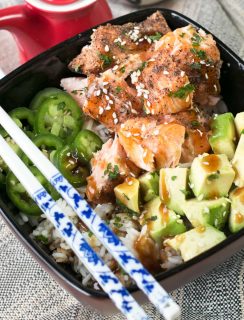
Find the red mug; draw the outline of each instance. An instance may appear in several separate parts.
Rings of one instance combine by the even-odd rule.
[[[112,15],[106,0],[25,0],[25,4],[14,6],[0,10],[0,29],[5,29],[11,32],[16,40],[20,53],[20,60],[23,63],[54,45],[93,26],[111,19]]]

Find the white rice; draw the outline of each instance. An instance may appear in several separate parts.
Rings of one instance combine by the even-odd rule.
[[[86,268],[73,253],[69,246],[62,238],[58,230],[55,229],[52,224],[43,214],[38,218],[31,218],[20,212],[19,219],[21,224],[29,222],[35,227],[31,235],[38,240],[44,241],[48,246],[55,261],[59,263],[69,263],[77,274],[80,274],[82,279],[82,284],[85,286],[92,286],[97,290],[101,290],[98,284]],[[108,223],[110,227],[120,238],[125,245],[134,255],[138,257],[138,254],[133,245],[140,235],[147,233],[146,225],[139,231],[139,225],[134,217],[132,218],[126,213],[114,213],[115,206],[109,202],[105,204],[97,205],[94,209],[97,214],[104,220],[109,220]],[[88,231],[86,232],[82,231],[85,238],[94,250],[103,260],[107,265],[113,269],[116,265],[113,257],[93,234]],[[110,134],[106,128],[102,125],[98,124],[90,118],[87,118],[82,128],[90,130],[98,134],[105,143],[110,138]],[[56,202],[68,218],[69,217],[75,225],[79,225],[80,219],[70,206],[62,199],[60,199]],[[162,264],[162,268],[168,269],[182,263],[182,259],[174,252],[167,248],[166,253],[167,260]],[[132,282],[126,274],[122,271],[115,274],[127,285],[131,284]],[[81,187],[76,190],[84,197],[85,195],[86,187]]]

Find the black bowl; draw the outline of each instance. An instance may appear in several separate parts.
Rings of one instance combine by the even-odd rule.
[[[28,106],[29,102],[38,91],[46,87],[53,86],[58,87],[61,78],[75,75],[67,68],[67,64],[80,52],[81,48],[89,42],[90,36],[93,30],[88,30],[52,48],[33,59],[11,73],[0,81],[0,104],[8,111],[16,107],[23,106]],[[42,247],[30,238],[31,226],[27,225],[21,226],[17,223],[16,214],[11,208],[5,194],[0,194],[0,207],[3,218],[15,234],[30,252],[33,256],[43,267],[51,275],[67,290],[71,293],[81,302],[96,308],[104,312],[110,312],[115,310],[113,305],[105,293],[84,287],[78,277],[71,269],[59,265],[54,261],[45,247]],[[179,287],[206,272],[232,255],[244,246],[244,229],[238,233],[230,236],[220,244],[197,257],[173,269],[158,275],[157,278],[166,289],[170,291]],[[244,106],[243,96],[244,86],[244,62],[234,53],[219,40],[215,38],[219,48],[223,62],[221,73],[221,79],[222,95],[226,104],[231,112],[236,113],[242,111]],[[209,32],[188,18],[172,10],[158,9],[164,15],[169,25],[173,29],[178,28],[190,24]],[[147,9],[141,11],[135,12],[113,20],[109,23],[116,24],[123,24],[129,22],[138,22],[143,20],[157,10],[157,9]],[[130,289],[138,300],[143,302],[145,298],[136,287],[131,287]],[[106,309],[104,304],[106,301]]]

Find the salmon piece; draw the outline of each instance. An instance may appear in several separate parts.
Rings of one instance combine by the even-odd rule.
[[[189,110],[184,112],[180,112],[174,115],[168,115],[158,118],[158,123],[175,123],[183,125],[186,129],[185,140],[182,146],[182,152],[180,162],[185,163],[192,162],[194,158],[201,154],[209,152],[210,148],[211,148],[208,139],[209,134],[210,130],[210,119],[208,115],[197,112],[194,110]]]
[[[179,69],[177,64],[165,53],[160,52],[153,56],[153,57],[143,70],[138,80],[137,88],[139,93],[142,92],[142,96],[144,104],[144,108],[147,114],[152,114],[152,115],[176,113],[180,111],[188,109],[192,106],[194,87],[189,83],[189,79],[185,73]]]
[[[140,170],[127,158],[126,154],[117,137],[113,139],[109,139],[103,146],[101,150],[96,153],[91,161],[91,165],[92,171],[91,175],[87,179],[87,183],[86,193],[88,200],[92,202],[97,204],[104,203],[114,200],[114,193],[113,191],[116,186],[121,183],[129,176],[137,176],[140,174]]]
[[[122,124],[118,132],[119,140],[125,151],[129,159],[138,167],[147,171],[153,171],[165,167],[175,167],[179,162],[181,155],[182,145],[184,142],[185,130],[184,126],[175,123],[163,124],[157,125],[157,120],[152,118],[146,117],[148,118],[136,118],[127,120],[124,124]]]
[[[72,70],[88,75],[92,73],[96,74],[112,67],[116,63],[127,60],[127,56],[132,53],[135,53],[145,51],[150,47],[154,40],[158,38],[158,35],[163,35],[170,31],[166,21],[161,13],[158,11],[148,17],[145,21],[138,23],[129,23],[122,25],[116,25],[106,24],[108,25],[98,27],[91,36],[91,44],[82,48],[81,53],[75,58],[71,62],[69,66]],[[157,36],[153,38],[148,37],[153,36]]]
[[[140,98],[136,94],[136,90],[130,87],[124,79],[116,77],[109,69],[99,79],[94,76],[89,76],[88,81],[90,84],[86,93],[86,100],[83,106],[83,112],[103,124],[112,131],[116,131],[120,124],[127,120],[127,119],[143,113],[143,107]]]
[[[170,32],[157,41],[151,50],[152,51],[160,52],[163,55],[167,55],[175,62],[179,69],[185,72],[188,77],[190,82],[195,86],[194,99],[195,102],[201,105],[210,105],[215,100],[211,98],[213,97],[219,96],[220,90],[220,86],[219,82],[221,62],[220,53],[212,36],[212,35],[206,33],[202,30],[197,31],[193,26],[189,25]]]

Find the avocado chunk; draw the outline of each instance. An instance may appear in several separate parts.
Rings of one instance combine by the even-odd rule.
[[[168,208],[172,210],[181,215],[185,215],[183,210],[182,207],[186,200],[186,196],[188,192],[188,181],[189,169],[185,168],[164,168],[160,170],[159,191],[160,196],[161,200],[165,203]]]
[[[140,187],[141,193],[142,191],[142,196],[144,201],[147,202],[151,200],[155,197],[159,195],[159,176],[157,172],[148,172],[139,177]]]
[[[174,236],[181,233],[185,232],[186,228],[183,222],[177,214],[173,211],[168,209],[162,202],[158,196],[149,202],[144,206],[145,212],[145,220],[147,224],[150,235],[154,241],[159,242],[164,238],[170,236]]]
[[[229,228],[232,233],[235,233],[239,231],[244,228],[244,188],[237,188],[230,194],[231,202],[231,212],[229,218]]]
[[[236,141],[235,126],[234,117],[232,113],[226,113],[216,116],[212,122],[211,128],[212,130],[212,134],[209,139],[209,144],[210,142],[211,147],[215,154],[226,154],[229,160],[233,158],[235,150],[235,139]]]
[[[234,121],[235,121],[236,130],[239,137],[241,136],[242,132],[244,132],[244,112],[239,112],[241,113],[237,113]]]
[[[191,166],[189,179],[190,179],[192,189],[195,195],[199,200],[207,199],[211,199],[227,196],[235,177],[235,172],[232,167],[225,154],[217,155],[204,153],[206,154],[201,155],[194,159]]]
[[[224,233],[218,230],[211,226],[200,226],[184,233],[180,235],[175,236],[174,238],[165,240],[164,243],[180,253],[182,257],[183,261],[187,261],[195,257],[213,247],[226,239],[226,237]]]
[[[205,200],[201,201],[194,199],[186,201],[183,207],[186,216],[191,223],[193,227],[211,225],[219,229],[223,229],[227,221],[230,208],[230,204],[229,199],[225,198],[220,198],[215,200]]]
[[[115,195],[117,200],[123,205],[129,209],[137,213],[139,213],[139,181],[136,179],[132,177],[127,177],[124,183],[120,184],[114,188]]]
[[[244,134],[242,134],[238,143],[236,151],[233,159],[232,162],[233,167],[236,173],[236,176],[234,182],[236,186],[240,187],[244,187]]]

